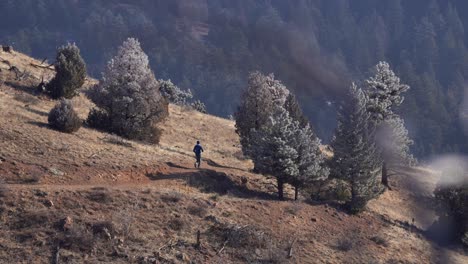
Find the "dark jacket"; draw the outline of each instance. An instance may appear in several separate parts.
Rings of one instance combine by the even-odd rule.
[[[196,144],[194,147],[193,152],[197,155],[201,155],[201,154],[204,150],[202,146],[200,144]]]

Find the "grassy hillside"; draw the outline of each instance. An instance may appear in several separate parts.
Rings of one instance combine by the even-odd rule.
[[[399,171],[390,183],[396,188],[370,204],[368,211],[358,216],[349,216],[340,209],[339,205],[309,202],[304,196],[299,202],[276,200],[274,181],[250,172],[252,164],[242,156],[233,122],[179,107],[170,105],[170,116],[162,125],[164,133],[159,147],[129,141],[84,127],[74,134],[65,134],[50,129],[47,125],[47,114],[56,102],[35,94],[34,88],[43,78],[50,79],[53,73],[52,69],[34,66],[42,63],[19,53],[0,53],[0,180],[4,182],[0,186],[0,263],[269,263],[467,263],[468,257],[457,248],[442,248],[427,238],[426,234],[435,217],[430,204],[435,177],[430,171],[419,169]],[[194,160],[191,149],[198,138],[205,147],[205,162],[201,169],[193,169]],[[72,100],[83,119],[92,105],[83,95]],[[10,69],[13,65],[26,74],[20,79]],[[89,78],[84,89],[97,82]],[[200,235],[200,245],[196,243],[198,230]],[[288,188],[287,194],[292,199],[292,192]]]

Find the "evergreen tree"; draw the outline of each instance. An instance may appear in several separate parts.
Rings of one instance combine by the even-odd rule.
[[[325,157],[320,148],[321,142],[312,131],[312,130],[308,124],[304,127],[299,127],[294,145],[298,155],[296,163],[298,164],[298,174],[290,176],[289,183],[295,187],[295,199],[297,201],[299,189],[311,185],[315,182],[328,178],[329,170],[325,165]]]
[[[353,84],[349,93],[350,101],[340,107],[339,111],[338,124],[334,139],[331,144],[334,154],[331,164],[331,174],[335,177],[349,181],[351,186],[351,200],[348,205],[351,212],[356,213],[364,209],[368,201],[374,197],[380,190],[380,183],[378,176],[380,162],[378,153],[374,141],[374,131],[370,113],[367,111],[368,99],[365,93],[355,85]]]
[[[80,54],[79,48],[74,44],[68,44],[65,46],[58,48],[55,65],[56,75],[46,86],[46,90],[50,95],[51,97],[56,99],[62,97],[70,99],[71,98],[78,94],[78,89],[81,88],[85,81],[86,75],[86,66]]]
[[[272,114],[266,121],[265,125],[258,130],[254,129],[252,135],[252,139],[249,153],[254,163],[257,170],[261,173],[273,176],[277,179],[278,196],[281,201],[284,197],[284,184],[290,181],[293,177],[297,177],[299,173],[299,166],[297,162],[299,155],[298,151],[294,148],[296,139],[299,132],[299,124],[291,118],[286,110],[283,107],[279,106],[274,109]]]
[[[258,72],[254,72],[250,74],[247,88],[242,95],[240,106],[235,114],[236,124],[236,131],[239,135],[243,151],[246,155],[250,156],[250,147],[252,139],[252,135],[251,134],[253,130],[259,130],[268,123],[271,116],[277,107],[282,107],[285,103],[289,92],[283,84],[279,81],[274,79],[274,75],[264,75]]]
[[[185,105],[187,104],[189,100],[193,98],[193,95],[190,89],[184,91],[174,84],[173,84],[171,80],[159,80],[160,86],[160,92],[163,97],[170,102],[179,105]]]
[[[468,9],[467,2],[450,0],[412,1],[395,0],[387,1],[366,0],[346,1],[264,1],[246,0],[241,4],[224,1],[193,0],[197,15],[189,15],[198,21],[180,20],[179,4],[168,1],[72,1],[24,0],[16,5],[16,1],[0,1],[0,42],[6,45],[13,45],[15,49],[39,58],[55,56],[57,41],[65,41],[71,38],[79,40],[82,54],[87,61],[87,70],[93,76],[100,74],[107,60],[114,52],[114,48],[132,33],[142,41],[142,45],[151,48],[148,53],[152,65],[158,66],[161,78],[171,79],[185,89],[189,87],[203,99],[212,114],[224,116],[232,113],[238,101],[225,99],[237,98],[241,92],[238,87],[246,86],[248,72],[254,69],[280,74],[285,84],[293,90],[306,92],[311,101],[339,100],[342,95],[341,87],[348,82],[347,76],[362,76],[376,60],[388,60],[412,88],[406,97],[412,100],[412,105],[401,112],[405,120],[411,120],[411,133],[415,141],[414,154],[420,157],[451,150],[468,153],[463,132],[455,125],[459,118],[460,100],[453,100],[449,94],[464,92],[465,85],[452,85],[459,73],[468,80],[468,64],[467,33],[464,27],[468,24],[468,16],[460,11]],[[328,134],[334,125],[334,114],[316,105],[305,107],[307,116],[318,123],[317,131],[322,135]],[[458,110],[448,112],[445,118],[433,118],[450,105]],[[415,71],[407,73],[405,67],[410,60]],[[126,2],[126,9],[119,8],[122,2]],[[425,101],[434,101],[428,109]],[[455,91],[447,93],[447,87]]]
[[[289,112],[290,117],[299,122],[301,128],[304,128],[309,125],[309,122],[307,118],[304,114],[297,100],[295,95],[291,92],[287,97],[284,108]]]
[[[389,188],[388,179],[388,172],[387,163],[390,161],[395,161],[396,157],[402,157],[409,158],[409,146],[413,142],[408,138],[408,134],[403,122],[400,118],[394,111],[395,107],[400,106],[404,99],[402,93],[408,90],[410,86],[400,83],[400,78],[390,69],[390,65],[386,62],[380,62],[376,65],[374,76],[365,81],[366,87],[366,94],[369,99],[367,103],[367,108],[371,115],[373,125],[381,131],[381,134],[395,133],[395,135],[387,135],[381,138],[377,137],[375,139],[385,141],[383,142],[376,142],[379,147],[379,152],[383,155],[382,172],[382,183]],[[390,137],[391,143],[387,143]],[[394,153],[398,151],[401,153]]]
[[[391,70],[390,65],[386,62],[379,62],[375,67],[375,75],[367,80],[365,81],[366,87],[366,92],[369,99],[368,107],[372,115],[373,120],[379,123],[395,115],[394,109],[401,104],[404,100],[402,93],[406,92],[410,86],[400,83],[400,78]]]
[[[110,61],[100,83],[89,92],[89,97],[96,105],[100,111],[93,111],[90,113],[100,113],[101,116],[105,116],[107,120],[102,122],[111,124],[108,130],[122,136],[132,139],[142,140],[155,143],[159,141],[159,134],[154,125],[168,115],[167,103],[161,95],[159,91],[159,84],[149,66],[148,58],[141,48],[139,43],[136,39],[128,38],[119,49],[117,55]]]

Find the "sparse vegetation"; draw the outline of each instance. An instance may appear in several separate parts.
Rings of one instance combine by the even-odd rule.
[[[129,142],[122,138],[116,135],[107,135],[104,140],[109,143],[125,147],[130,148],[134,147],[133,146],[131,142]]]
[[[18,220],[14,225],[14,227],[18,229],[22,229],[42,227],[45,225],[50,225],[50,224],[55,222],[55,217],[49,210],[45,209],[32,208],[20,214],[20,218]]]
[[[57,243],[60,248],[64,248],[76,252],[80,252],[90,253],[94,249],[97,242],[92,232],[85,227],[87,226],[75,224],[72,228],[64,233],[59,235],[57,238]]]
[[[40,101],[37,97],[26,93],[17,93],[16,95],[15,93],[14,99],[23,103],[27,104],[28,106],[33,105],[37,105]]]
[[[182,195],[180,193],[176,192],[169,192],[171,193],[166,193],[161,195],[161,200],[167,203],[169,202],[173,203],[177,203],[178,202],[182,199]]]
[[[174,218],[169,221],[168,225],[172,230],[176,231],[180,231],[184,228],[186,224],[182,219],[178,218]]]
[[[207,113],[207,109],[205,104],[199,100],[195,100],[197,101],[194,101],[191,105],[192,108],[197,111],[203,113]]]
[[[388,240],[383,237],[379,235],[377,235],[370,238],[370,240],[371,240],[376,243],[376,244],[381,246],[388,247],[389,245]]]
[[[28,184],[34,184],[39,182],[41,178],[42,175],[38,173],[29,173],[27,174],[22,174],[18,175],[17,179],[15,179],[15,182],[19,183]]]
[[[100,203],[108,203],[112,201],[112,198],[108,190],[109,189],[97,187],[96,188],[92,188],[87,194],[87,198],[92,201]]]
[[[210,196],[210,199],[214,201],[218,201],[220,199],[220,195],[218,194],[214,194]]]
[[[298,215],[303,208],[299,203],[294,203],[290,205],[285,208],[285,212],[292,215]]]
[[[162,96],[171,103],[177,104],[182,106],[187,104],[189,100],[193,98],[192,92],[189,90],[184,91],[174,84],[173,84],[171,80],[159,80],[160,86],[159,90],[160,90]]]
[[[6,197],[8,194],[9,190],[7,186],[5,184],[4,180],[0,179],[0,198]]]
[[[196,205],[190,205],[187,210],[190,213],[188,214],[194,215],[200,217],[205,217],[207,213],[207,211],[205,207],[204,206]]]
[[[66,99],[62,99],[50,112],[48,118],[49,125],[53,128],[59,131],[68,133],[72,133],[77,131],[81,128],[82,124],[82,120],[80,119],[78,115],[73,108],[71,101]]]
[[[68,44],[65,46],[58,48],[55,65],[56,75],[46,86],[47,93],[53,98],[57,99],[63,97],[69,99],[77,95],[78,93],[78,89],[81,88],[85,81],[86,75],[86,66],[80,54],[80,51],[75,44]]]
[[[114,222],[108,220],[106,221],[100,221],[92,224],[91,229],[93,233],[93,235],[102,238],[106,240],[109,240],[115,236],[116,232],[116,228]]]
[[[277,245],[272,242],[271,237],[268,233],[258,229],[256,227],[248,225],[241,226],[241,225],[219,223],[210,228],[209,232],[219,243],[220,248],[218,252],[224,251],[241,261],[250,263],[254,263],[271,260],[273,250],[282,257],[278,259],[284,259],[286,255],[286,252],[281,250]]]
[[[268,237],[266,233],[259,230],[252,226],[225,225],[222,225],[218,227],[221,232],[222,236],[225,241],[228,241],[227,245],[231,247],[236,247],[256,249],[257,248],[263,248],[267,245]]]
[[[335,246],[338,250],[346,252],[351,250],[355,246],[355,242],[352,239],[343,237],[339,239],[338,239]]]

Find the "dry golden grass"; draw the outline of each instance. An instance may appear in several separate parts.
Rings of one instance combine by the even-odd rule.
[[[252,162],[241,157],[238,138],[232,121],[170,105],[170,117],[162,123],[163,135],[159,146],[129,141],[84,127],[74,134],[63,134],[47,127],[47,114],[56,102],[43,97],[33,104],[26,103],[35,84],[46,70],[29,66],[31,62],[41,63],[19,53],[10,54],[0,53],[0,57],[31,71],[32,77],[17,82],[12,74],[2,68],[0,75],[5,83],[0,88],[0,180],[5,180],[8,195],[0,199],[0,262],[23,263],[47,263],[54,257],[56,240],[62,241],[61,262],[92,263],[144,263],[150,259],[161,262],[176,263],[243,263],[249,258],[266,261],[269,257],[286,254],[289,245],[294,241],[294,255],[287,263],[467,263],[468,259],[461,251],[441,248],[417,232],[408,229],[403,223],[415,217],[415,224],[420,230],[427,228],[435,218],[433,210],[425,200],[433,185],[429,172],[424,170],[404,171],[390,180],[395,188],[370,204],[368,211],[359,216],[349,216],[340,209],[327,205],[313,205],[301,200],[298,204],[276,201],[274,181],[250,172]],[[269,239],[269,244],[255,250],[228,245],[219,253],[225,239],[214,231],[221,226],[263,232]],[[205,149],[203,167],[199,170],[193,168],[194,160],[192,150],[196,140],[200,140]],[[81,118],[85,118],[92,104],[81,94],[73,102]],[[67,231],[57,226],[68,215],[75,223],[74,230]],[[27,229],[21,219],[26,215],[46,222],[39,225],[34,222]],[[74,241],[90,241],[97,249],[87,248],[85,254]],[[202,243],[201,248],[194,247],[197,230],[201,231]],[[21,183],[18,179],[38,179],[37,183]],[[85,85],[84,90],[96,82],[92,80]],[[248,178],[244,186],[241,178]],[[333,154],[324,147],[328,155]]]

